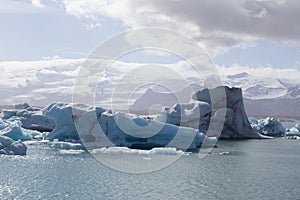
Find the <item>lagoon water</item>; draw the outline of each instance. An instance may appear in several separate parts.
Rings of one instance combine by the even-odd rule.
[[[269,140],[225,141],[219,141],[218,146],[205,159],[199,159],[197,154],[185,155],[170,166],[156,172],[141,174],[131,174],[117,171],[109,168],[100,163],[92,156],[86,152],[76,155],[61,154],[59,150],[50,148],[47,144],[35,145],[28,145],[28,155],[24,157],[0,156],[0,199],[299,199],[300,185],[300,175],[299,171],[300,161],[300,141],[278,138]],[[116,155],[121,162],[131,156],[137,156],[128,154],[117,155],[111,154],[113,159]]]

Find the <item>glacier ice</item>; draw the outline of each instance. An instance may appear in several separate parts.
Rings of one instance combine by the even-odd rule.
[[[254,118],[249,118],[249,122],[250,122],[253,129],[257,132],[264,135],[269,136],[276,137],[280,136],[284,136],[286,129],[278,119],[267,117],[268,118],[258,120]]]
[[[6,136],[16,141],[19,140],[28,140],[32,139],[31,135],[27,133],[25,133],[21,127],[21,123],[18,121],[13,121],[15,122],[11,122],[7,123],[7,127],[1,130],[0,131],[0,135],[2,136]]]
[[[286,138],[291,139],[300,139],[300,125],[297,123],[295,126],[288,130],[287,131],[285,135]]]
[[[62,149],[58,152],[61,154],[66,155],[77,155],[81,154],[85,152],[85,150],[75,150],[69,149],[71,150]]]
[[[22,104],[15,105],[15,109],[7,110],[3,110],[3,119],[14,121],[18,120],[21,121],[21,126],[26,129],[35,130],[42,132],[48,132],[52,131],[55,126],[55,125],[54,121],[42,115],[40,111],[40,108],[31,107],[26,103]]]
[[[82,104],[52,103],[43,110],[44,116],[51,118],[55,121],[56,125],[53,131],[46,136],[46,139],[52,140],[57,139],[61,141],[68,139],[80,140],[87,148],[119,146],[132,148],[145,149],[151,149],[155,147],[175,147],[179,149],[196,149],[200,147],[206,136],[193,128],[181,127],[133,115],[120,112],[114,112],[100,108],[94,109]]]
[[[3,117],[1,118],[5,119],[8,119],[14,116],[16,116],[17,112],[16,110],[3,110],[2,113],[3,113]]]
[[[67,142],[59,141],[56,139],[53,141],[48,143],[50,147],[57,149],[72,150],[82,150],[84,148],[82,144],[73,142]]]
[[[193,95],[193,99],[206,102],[212,105],[212,101],[211,97],[214,97],[216,99],[212,109],[215,110],[213,115],[215,119],[217,119],[225,115],[225,120],[223,129],[220,136],[220,139],[258,139],[267,138],[260,134],[255,132],[248,121],[248,118],[244,106],[243,100],[242,89],[240,88],[232,88],[225,86],[220,86],[213,89],[206,89],[199,91]],[[225,91],[226,97],[225,105],[222,105],[224,101],[224,97],[220,95]]]
[[[23,104],[18,104],[13,107],[17,110],[21,110],[26,109],[30,107],[28,103],[21,103]]]
[[[241,88],[232,88],[225,86],[221,86],[211,89],[206,89],[196,92],[192,97],[194,102],[187,104],[176,104],[174,107],[166,109],[155,119],[159,121],[165,121],[168,123],[195,128],[211,137],[218,137],[221,139],[262,139],[267,137],[256,132],[252,128],[249,122],[244,108],[242,92]],[[213,119],[214,122],[209,131],[208,130]],[[213,104],[211,97],[215,98]],[[218,129],[221,127],[220,132]],[[224,93],[226,97],[222,95]]]
[[[289,132],[297,132],[295,133],[299,132],[298,128],[294,127],[293,126],[290,130],[289,128]]]
[[[21,127],[21,123],[19,118],[11,118],[8,120],[1,120],[0,118],[0,135],[6,136],[16,141],[19,140],[23,140],[23,141],[27,140],[36,139],[43,139],[46,133],[42,133],[38,131],[28,130]]]
[[[55,127],[46,137],[46,139],[52,140],[57,139],[64,141],[68,139],[80,140],[78,139],[80,139],[75,126],[74,121],[73,111],[73,107],[70,103],[64,103],[60,102],[62,103],[53,103],[49,105],[43,109],[43,116],[54,120],[55,122]],[[83,109],[87,107],[87,106],[80,107],[83,105],[74,105],[74,110],[78,108],[78,111],[82,111],[79,109]]]
[[[176,104],[172,107],[171,108],[167,107],[164,108],[164,111],[155,118],[158,121],[164,122],[180,126],[192,127],[193,128],[198,129],[199,119],[204,117],[206,115],[211,112],[211,107],[208,103],[199,101],[199,102],[188,103],[182,104]]]
[[[91,152],[94,154],[102,153],[113,154],[125,154],[144,155],[154,155],[152,154],[161,155],[179,155],[188,154],[184,152],[175,148],[168,147],[166,148],[154,148],[150,150],[145,150],[131,149],[127,147],[113,147],[105,148],[107,147],[103,147],[99,149],[93,149]]]
[[[30,115],[32,116],[25,117],[21,117],[20,119],[22,123],[22,127],[26,129],[35,130],[42,132],[49,132],[53,130],[55,126],[55,125],[54,121],[48,118],[41,115]]]
[[[20,141],[15,141],[8,137],[0,135],[0,154],[9,155],[26,155],[27,148],[26,145],[19,140]]]

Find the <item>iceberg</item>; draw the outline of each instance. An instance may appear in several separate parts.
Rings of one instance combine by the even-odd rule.
[[[26,141],[24,140],[39,139],[43,139],[43,138],[45,135],[45,133],[42,133],[38,131],[28,130],[21,127],[21,123],[19,118],[11,118],[8,120],[1,120],[0,118],[0,135],[6,136],[16,141],[19,140]]]
[[[23,104],[18,104],[13,107],[17,110],[23,110],[31,107],[29,105],[28,103],[21,103]]]
[[[53,130],[46,136],[46,139],[51,140],[57,139],[61,141],[64,141],[69,139],[78,140],[80,139],[75,126],[74,122],[73,109],[78,109],[78,114],[80,111],[84,112],[84,109],[88,108],[87,106],[83,105],[76,105],[72,106],[71,104],[67,103],[52,103],[42,110],[44,116],[53,120],[54,120],[55,126]]]
[[[257,132],[264,135],[268,136],[277,137],[284,136],[285,132],[286,134],[286,129],[278,119],[267,117],[268,118],[258,120],[254,118],[249,118],[249,121],[253,129]]]
[[[25,144],[20,141],[15,141],[8,137],[0,135],[0,154],[9,155],[26,155],[27,148]]]
[[[49,132],[53,130],[55,126],[55,125],[54,121],[48,118],[41,115],[33,115],[26,117],[22,117],[20,118],[22,125],[23,128],[31,130],[35,130],[41,132]]]
[[[1,118],[5,119],[8,119],[14,116],[16,116],[17,112],[16,110],[3,110],[2,113],[3,113],[3,117]]]
[[[225,120],[223,129],[220,136],[220,139],[261,139],[268,138],[254,131],[249,123],[247,115],[244,106],[243,100],[242,89],[240,88],[231,88],[227,86],[220,86],[213,89],[205,89],[194,94],[192,98],[195,100],[202,101],[212,104],[211,96],[215,97],[215,101],[212,109],[215,110],[212,114],[216,120],[221,119],[225,114]],[[223,105],[224,99],[221,95],[225,90],[226,105]]]
[[[192,97],[193,101],[188,104],[177,104],[171,108],[165,109],[155,120],[161,121],[165,120],[166,122],[174,125],[191,127],[200,131],[206,134],[210,137],[217,137],[221,139],[258,139],[269,138],[253,130],[249,122],[244,108],[242,92],[241,88],[232,88],[225,86],[221,86],[211,89],[206,89],[196,92]],[[214,119],[215,125],[211,127],[213,129],[208,131],[212,119]],[[214,98],[215,103],[212,103],[211,94]],[[223,127],[222,130],[218,131],[218,127]],[[222,94],[224,93],[225,97]]]
[[[39,131],[40,132],[49,132],[53,130],[55,126],[55,125],[54,121],[44,116],[40,113],[40,108],[31,107],[26,103],[22,104],[20,104],[16,105],[14,110],[3,110],[3,119],[13,121],[17,120],[21,121],[21,126],[26,129]]]
[[[288,139],[300,139],[300,125],[297,123],[295,126],[288,130],[287,131],[285,134],[285,137]]]
[[[21,123],[18,121],[13,121],[15,122],[11,122],[7,123],[7,127],[1,130],[0,131],[0,136],[5,136],[11,138],[11,139],[16,141],[19,140],[28,140],[32,139],[31,135],[27,133],[25,133],[21,127]]]
[[[157,147],[172,147],[185,150],[190,149],[196,149],[200,148],[203,142],[207,137],[202,133],[195,129],[186,127],[180,127],[170,124],[165,123],[131,114],[127,114],[120,112],[114,112],[100,108],[92,108],[82,104],[54,103],[46,107],[43,111],[44,116],[48,117],[54,120],[56,125],[53,131],[46,136],[46,139],[63,141],[68,140],[76,140],[81,142],[86,148],[109,147],[119,146],[120,147],[126,147],[136,149],[151,149]]]
[[[297,129],[299,133],[300,131],[300,124],[299,123],[295,124],[296,125],[292,128],[296,131]],[[291,131],[291,130],[290,129],[290,131]]]
[[[295,127],[292,127],[289,131],[289,132],[293,132],[298,133],[299,131],[299,129]]]
[[[182,104],[176,104],[172,107],[171,108],[167,107],[164,108],[164,111],[155,118],[158,121],[165,122],[171,124],[177,125],[178,126],[182,126],[191,127],[197,129],[199,128],[198,123],[199,125],[199,118],[202,118],[207,115],[211,112],[211,107],[207,102],[198,102]]]

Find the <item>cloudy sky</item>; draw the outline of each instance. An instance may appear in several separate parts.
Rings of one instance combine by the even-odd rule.
[[[271,66],[275,68],[300,68],[300,5],[299,0],[173,0],[91,0],[0,0],[0,22],[1,26],[0,37],[0,61],[19,61],[38,60],[56,58],[84,58],[103,41],[123,31],[141,27],[160,27],[172,29],[184,34],[198,42],[208,53],[215,63],[219,65],[230,66],[235,64],[245,66],[256,67]]]

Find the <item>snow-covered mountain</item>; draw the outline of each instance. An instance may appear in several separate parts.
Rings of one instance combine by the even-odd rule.
[[[276,78],[268,77],[264,77],[264,78],[252,76],[245,72],[233,75],[229,75],[223,79],[225,84],[232,86],[238,87],[242,87],[244,92],[244,97],[250,99],[268,99],[285,97],[296,98],[300,97],[299,89],[300,89],[297,83],[287,80],[281,80]]]
[[[224,78],[224,83],[231,86],[239,87],[243,88],[244,101],[246,109],[248,114],[254,116],[266,116],[289,117],[300,117],[300,85],[298,80],[289,80],[288,77],[281,78],[271,77],[258,77],[252,76],[245,72],[232,75],[228,75],[227,78]],[[272,73],[264,75],[271,75]],[[295,71],[296,75],[298,73]]]
[[[81,67],[85,63],[85,59],[57,59],[55,60],[29,61],[23,62],[0,62],[0,105],[10,105],[25,102],[34,105],[39,105],[43,106],[55,101],[64,101],[71,102],[76,79]],[[247,113],[253,115],[300,116],[300,69],[275,69],[271,67],[266,67],[256,68],[236,66],[228,67],[218,66],[217,68],[224,84],[233,87],[242,87]],[[101,73],[102,77],[98,80],[98,86],[95,90],[95,94],[97,101],[100,105],[108,105],[112,92],[117,85],[131,83],[130,76],[133,75],[132,71],[138,66],[143,66],[139,64],[119,62],[115,62],[111,67]],[[196,76],[194,72],[187,64],[182,63],[168,64],[169,68],[174,70],[188,80],[188,82],[198,89],[204,87],[204,83],[202,79]],[[176,88],[175,93],[181,93],[186,97],[186,93],[182,92],[187,85],[180,84],[180,87],[173,84],[178,83],[177,77],[171,76],[165,73],[161,74],[157,73],[157,82],[163,79],[168,79],[169,83]],[[126,103],[133,104],[138,99],[143,98],[143,94],[147,91],[147,85],[139,90],[135,91],[130,100],[126,99]],[[152,89],[151,98],[156,99],[155,95],[162,93],[171,93],[158,87],[149,85]],[[134,81],[143,83],[143,76],[138,80],[135,76]],[[166,104],[173,103],[170,99],[166,98]],[[146,96],[149,102],[149,90]],[[143,104],[143,101],[138,102]]]

